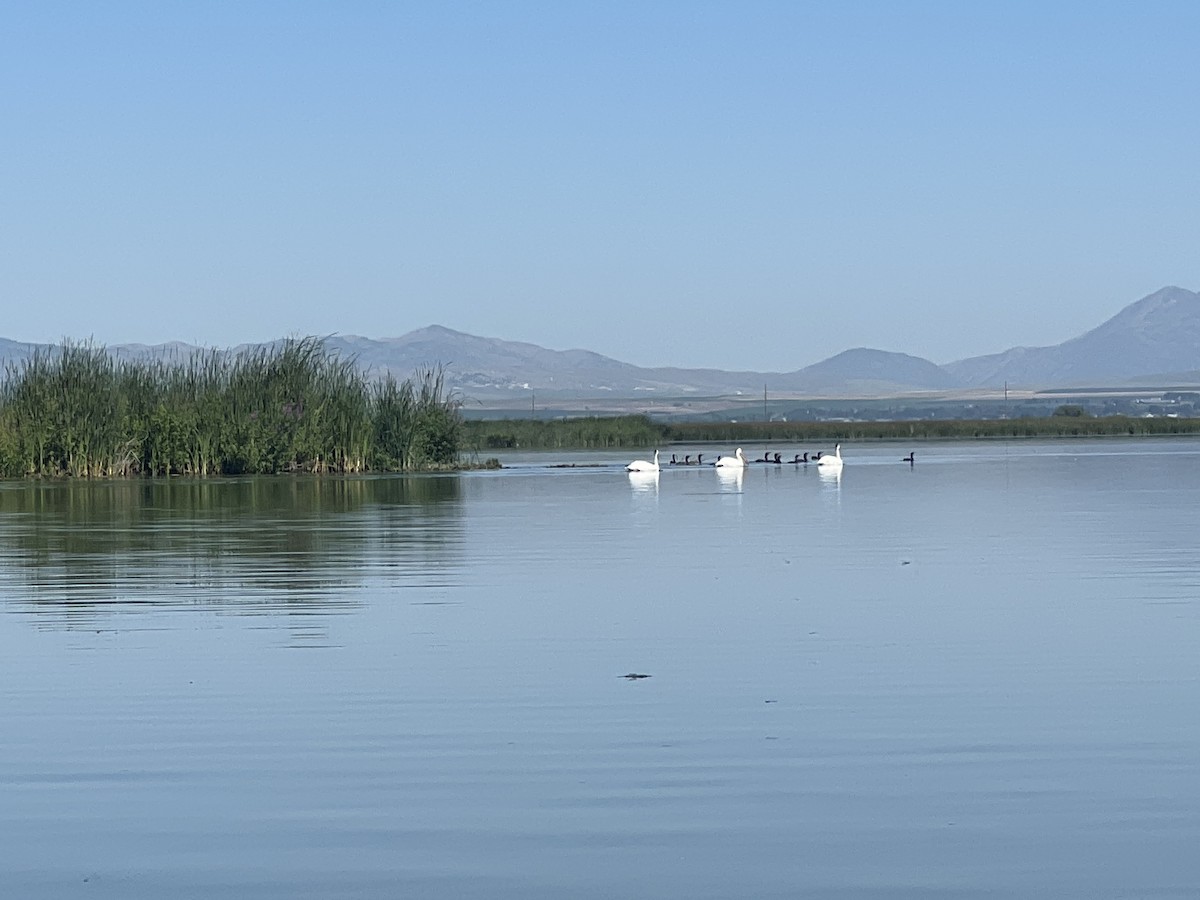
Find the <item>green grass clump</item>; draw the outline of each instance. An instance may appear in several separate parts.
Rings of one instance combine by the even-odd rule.
[[[459,400],[447,389],[441,368],[423,369],[412,380],[368,382],[351,360],[329,353],[320,339],[304,337],[231,356],[213,351],[171,361],[117,360],[100,346],[68,342],[8,368],[0,392],[0,476],[79,477],[263,474],[288,472],[341,473],[451,468],[458,462],[462,423]]]

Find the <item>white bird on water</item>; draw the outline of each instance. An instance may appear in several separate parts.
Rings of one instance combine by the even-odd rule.
[[[726,456],[718,458],[714,465],[717,467],[744,467],[748,464],[744,456],[741,447],[737,448],[733,457]]]
[[[835,445],[835,450],[833,455],[823,455],[816,461],[820,471],[840,471],[843,465],[843,461],[840,455],[840,443]]]
[[[627,472],[658,472],[660,468],[659,465],[659,450],[655,449],[653,462],[649,462],[644,460],[635,460],[625,467]]]

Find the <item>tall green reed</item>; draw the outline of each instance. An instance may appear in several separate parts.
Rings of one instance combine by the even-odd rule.
[[[211,351],[158,360],[116,360],[100,346],[67,342],[7,368],[0,390],[0,475],[63,476],[81,477],[246,474],[292,472],[337,473],[446,467],[457,463],[461,425],[460,402],[446,387],[442,369],[420,370],[413,380],[368,381],[351,360],[329,353],[321,340],[309,336],[233,355]]]

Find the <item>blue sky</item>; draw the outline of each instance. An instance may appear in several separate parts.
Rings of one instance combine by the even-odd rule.
[[[23,340],[93,337],[103,343],[183,340],[221,346],[294,334],[398,335],[429,323],[561,349],[583,347],[635,363],[791,371],[856,345],[911,353],[937,361],[1068,339],[1165,284],[1200,288],[1200,3],[1081,3],[126,3],[4,4],[0,52],[0,336]]]

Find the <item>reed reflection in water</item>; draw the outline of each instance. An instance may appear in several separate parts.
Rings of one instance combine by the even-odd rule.
[[[357,606],[363,601],[352,589],[371,577],[417,588],[450,584],[461,549],[462,513],[459,478],[451,476],[380,476],[336,478],[280,477],[211,480],[9,483],[0,487],[0,603],[37,616],[41,626],[94,628],[108,615],[153,607],[207,609],[240,614],[275,612],[318,614]]]

